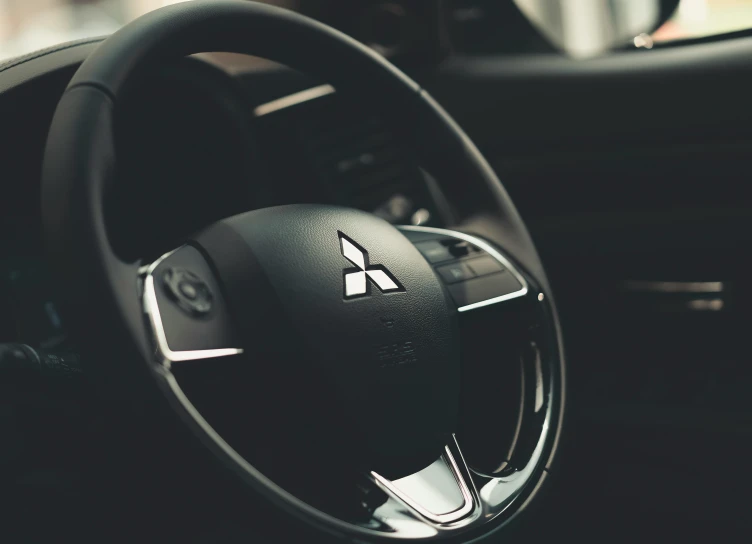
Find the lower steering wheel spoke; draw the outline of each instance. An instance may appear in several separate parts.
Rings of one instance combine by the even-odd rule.
[[[401,504],[423,521],[438,528],[470,524],[479,518],[479,504],[473,482],[456,441],[453,436],[450,442],[435,461],[420,471],[397,479],[391,480],[374,471],[370,472],[372,479],[391,499]],[[389,524],[388,515],[380,520]]]
[[[156,362],[169,367],[174,363],[235,356],[242,354],[244,350],[238,347],[234,327],[218,282],[209,264],[199,250],[192,246],[186,245],[166,254],[150,265],[141,267],[139,271],[142,282],[142,300],[143,308],[153,341]]]

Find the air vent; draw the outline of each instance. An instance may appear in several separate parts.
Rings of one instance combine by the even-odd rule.
[[[432,208],[424,180],[416,162],[378,117],[366,114],[358,107],[347,105],[335,94],[328,94],[274,112],[261,118],[285,142],[286,160],[299,163],[291,166],[298,168],[309,180],[312,174],[317,183],[309,192],[315,201],[333,202],[377,213],[394,222],[409,222],[413,214],[420,208]]]

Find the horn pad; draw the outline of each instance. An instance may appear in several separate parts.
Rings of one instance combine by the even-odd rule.
[[[329,206],[297,205],[263,209],[228,218],[208,228],[196,238],[215,266],[240,329],[241,343],[250,357],[278,361],[280,352],[320,378],[321,395],[335,393],[343,413],[361,436],[371,459],[369,468],[397,476],[433,463],[456,427],[460,374],[456,310],[430,265],[408,239],[392,225],[368,212]]]

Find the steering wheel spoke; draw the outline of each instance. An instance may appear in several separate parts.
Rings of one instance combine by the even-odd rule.
[[[453,438],[437,459],[430,465],[419,471],[395,480],[390,480],[372,470],[371,476],[376,484],[393,499],[401,503],[428,523],[440,526],[455,524],[459,522],[468,523],[477,518],[478,503],[470,475],[455,439]]]
[[[199,250],[192,246],[186,245],[166,254],[150,265],[140,269],[143,284],[142,299],[144,311],[153,340],[156,361],[168,367],[174,363],[234,356],[243,353],[243,349],[238,347],[237,335],[219,284],[209,264]]]

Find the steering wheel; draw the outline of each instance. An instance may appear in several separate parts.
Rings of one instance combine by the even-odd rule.
[[[113,34],[81,65],[61,98],[51,126],[44,159],[42,200],[44,231],[63,294],[63,311],[86,356],[86,372],[108,397],[159,406],[222,466],[230,468],[234,483],[280,518],[330,537],[362,541],[404,539],[482,539],[500,528],[528,505],[548,474],[557,446],[563,413],[564,360],[559,324],[546,276],[529,234],[502,185],[471,141],[425,90],[376,53],[338,31],[296,13],[254,2],[186,2],[151,12]],[[392,225],[366,212],[327,205],[293,205],[256,210],[220,220],[185,239],[161,256],[126,257],[112,234],[113,189],[128,183],[119,177],[114,133],[117,108],[135,81],[152,70],[190,54],[213,51],[237,52],[265,57],[328,80],[342,96],[378,112],[436,179],[456,209],[457,219],[449,229]],[[182,210],[164,209],[165,220]]]

